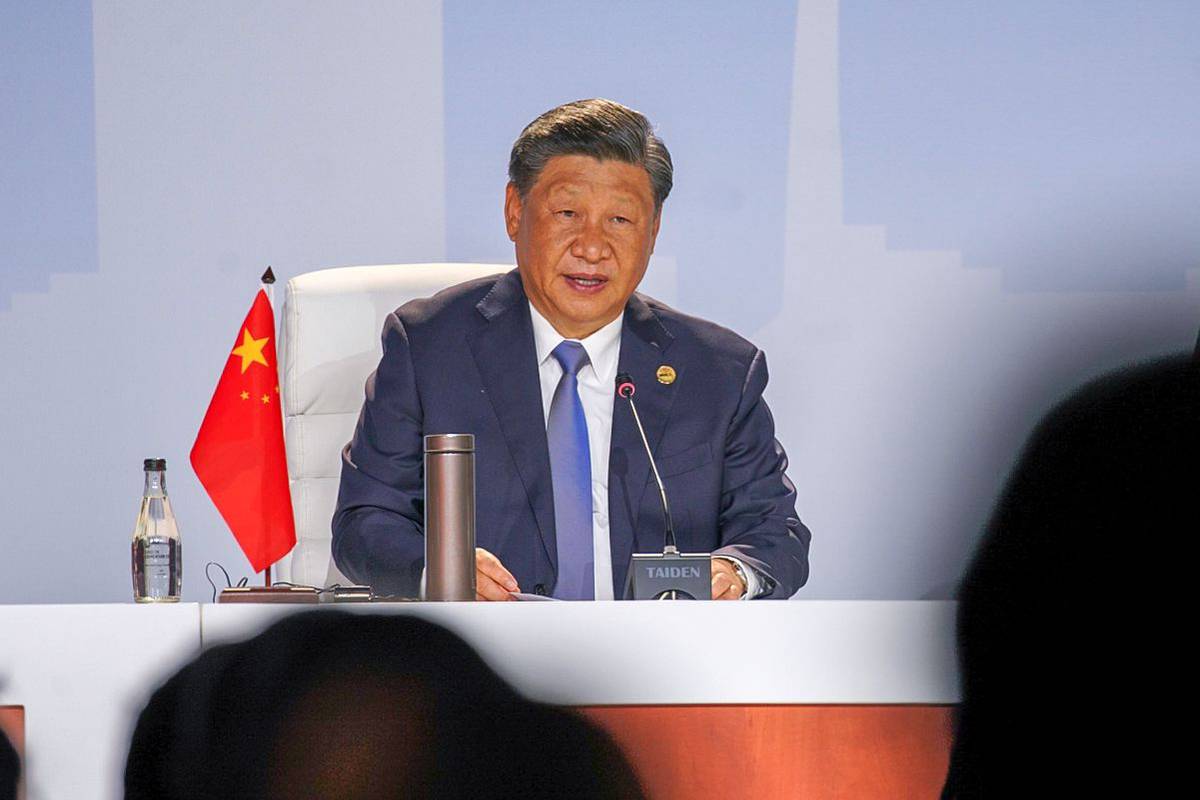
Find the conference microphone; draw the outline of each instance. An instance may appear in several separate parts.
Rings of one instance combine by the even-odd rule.
[[[632,553],[626,586],[625,597],[640,600],[711,599],[711,553],[680,553],[677,547],[668,497],[633,399],[637,387],[627,373],[619,373],[616,378],[616,394],[627,401],[646,453],[652,473],[658,489],[664,516],[664,547],[661,553]]]

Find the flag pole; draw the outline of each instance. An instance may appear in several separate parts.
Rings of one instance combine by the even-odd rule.
[[[262,287],[272,311],[272,318],[274,318],[274,284],[276,279],[270,265],[260,278]],[[264,580],[263,586],[269,589],[272,585],[272,565],[268,564],[263,572]],[[277,327],[276,331],[272,331],[272,335],[277,337]]]

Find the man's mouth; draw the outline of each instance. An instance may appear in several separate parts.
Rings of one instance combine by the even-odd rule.
[[[605,277],[600,275],[588,274],[569,274],[564,276],[569,284],[576,290],[586,292],[599,290],[609,280]]]

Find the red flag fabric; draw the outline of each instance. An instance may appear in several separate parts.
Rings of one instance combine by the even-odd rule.
[[[296,540],[284,444],[277,363],[274,342],[274,314],[265,292],[260,290],[243,322],[190,453],[191,465],[255,571],[260,573],[291,550]]]

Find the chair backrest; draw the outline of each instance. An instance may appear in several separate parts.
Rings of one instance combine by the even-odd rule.
[[[429,296],[450,285],[512,269],[512,265],[448,263],[341,267],[307,273],[287,281],[280,336],[286,445],[298,544],[279,568],[280,578],[301,584],[319,586],[350,582],[336,570],[331,558],[331,521],[336,501],[341,464],[340,453],[351,437],[364,399],[364,382],[381,358],[381,332],[385,316],[410,299]]]

